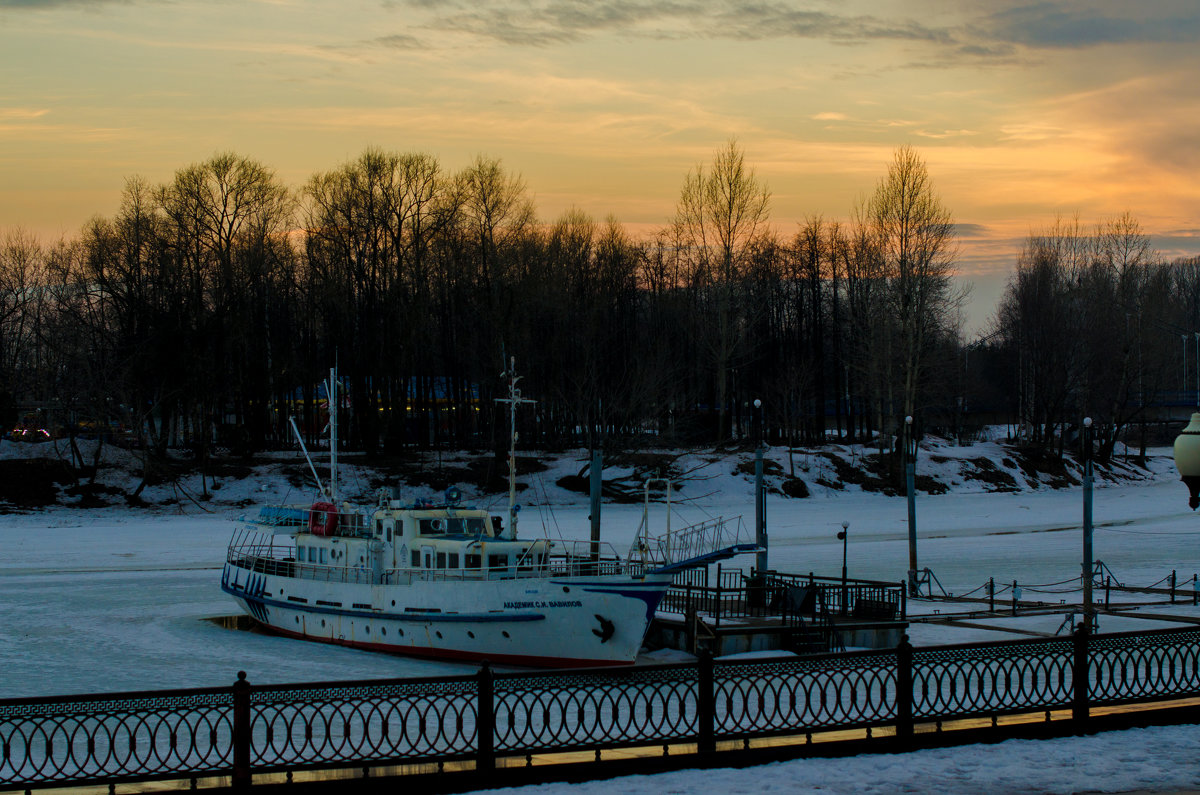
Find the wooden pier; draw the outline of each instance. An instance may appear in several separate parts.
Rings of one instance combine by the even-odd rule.
[[[646,644],[652,648],[671,648],[695,654],[707,650],[718,656],[750,652],[784,650],[801,655],[854,648],[894,648],[907,628],[905,584],[855,579],[830,578],[770,571],[761,573],[716,567],[713,573],[704,569],[681,572],[665,597],[650,628]]]

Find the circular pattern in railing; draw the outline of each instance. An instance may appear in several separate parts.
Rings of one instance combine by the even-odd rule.
[[[939,718],[1038,710],[1062,707],[1071,704],[1074,651],[1070,639],[1027,643],[1003,643],[945,649],[915,649],[913,655],[913,718]]]
[[[714,675],[716,736],[735,736],[806,731],[889,721],[895,718],[896,657],[894,652],[766,663],[720,664]]]
[[[474,679],[462,679],[451,682],[367,685],[338,688],[323,687],[261,690],[253,693],[251,727],[252,762],[256,767],[273,768],[333,763],[463,756],[473,752],[476,744],[476,712],[478,697]]]
[[[495,685],[495,747],[498,752],[527,752],[601,747],[639,742],[685,741],[694,739],[697,722],[696,668],[687,666],[601,674],[550,676],[543,675],[497,678]]]
[[[0,707],[0,785],[94,781],[118,778],[144,778],[175,774],[223,772],[232,764],[232,698],[228,691],[153,698],[101,697],[75,701],[61,700],[35,705],[8,705]]]

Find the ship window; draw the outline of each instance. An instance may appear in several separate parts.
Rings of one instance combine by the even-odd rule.
[[[376,530],[377,534],[381,533],[382,531],[382,520],[376,520]]]
[[[412,550],[411,557],[412,567],[420,567],[420,554],[418,550]]]
[[[466,525],[466,533],[474,535],[479,535],[483,533],[484,529],[484,518],[479,517],[465,519]]]
[[[502,568],[508,565],[507,555],[488,555],[488,564],[489,568]]]
[[[392,539],[392,527],[388,525],[386,532],[386,540],[391,543]]]
[[[480,568],[481,564],[481,556],[477,554],[466,554],[464,568],[475,569]]]
[[[440,535],[446,532],[446,520],[440,518],[436,519],[421,519],[419,522],[419,530],[422,535]]]
[[[449,553],[449,568],[456,569],[459,567],[459,557],[458,553]]]
[[[316,549],[309,546],[308,551],[308,562],[312,563],[316,563]]]
[[[319,548],[319,561],[322,565],[326,563],[326,548]]]
[[[440,569],[446,568],[446,553],[442,552],[438,552],[436,558],[436,567]]]

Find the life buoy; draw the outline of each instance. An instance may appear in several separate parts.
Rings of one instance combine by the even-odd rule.
[[[311,533],[318,536],[332,536],[337,525],[338,517],[336,506],[328,502],[317,502],[311,506],[308,526]]]

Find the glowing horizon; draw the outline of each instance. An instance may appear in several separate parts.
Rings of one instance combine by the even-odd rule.
[[[383,0],[334,5],[305,0],[252,0],[241,5],[147,0],[0,0],[6,84],[0,98],[0,230],[22,227],[46,242],[75,235],[90,216],[114,213],[126,177],[165,183],[179,169],[227,150],[260,161],[293,188],[373,147],[430,153],[452,172],[484,153],[524,178],[542,219],[549,222],[574,206],[600,220],[611,214],[636,235],[669,223],[685,174],[733,136],[772,193],[772,221],[784,235],[811,214],[842,220],[882,176],[896,146],[916,146],[961,229],[959,271],[980,284],[1003,284],[1023,237],[1063,214],[1091,225],[1129,210],[1165,258],[1200,253],[1200,188],[1191,177],[1200,156],[1191,125],[1197,114],[1200,8],[1181,0],[1130,5],[1112,0],[1027,5],[977,0],[954,4],[917,0],[901,6],[879,0],[780,2],[512,0]]]

